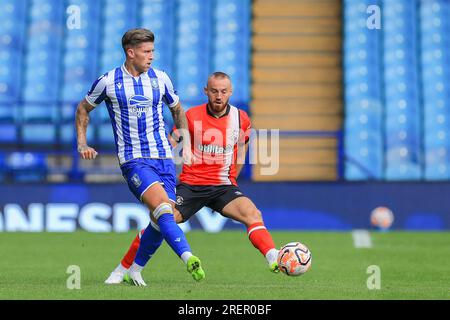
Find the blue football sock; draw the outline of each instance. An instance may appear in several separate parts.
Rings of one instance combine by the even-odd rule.
[[[135,259],[135,263],[140,266],[144,267],[148,261],[160,246],[163,240],[163,235],[158,231],[149,223],[149,224],[144,232],[141,237],[140,243]]]
[[[162,235],[166,241],[176,254],[180,257],[185,252],[191,252],[190,247],[183,232],[179,226],[175,222],[173,214],[162,214],[158,220],[158,224]]]

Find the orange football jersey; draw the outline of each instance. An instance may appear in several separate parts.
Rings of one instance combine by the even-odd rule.
[[[250,120],[246,112],[228,104],[226,112],[223,116],[217,118],[212,115],[205,104],[188,109],[186,113],[191,139],[192,152],[194,156],[193,164],[189,166],[184,163],[180,177],[180,182],[192,185],[237,185],[236,178],[236,166],[238,151],[238,145],[241,145],[239,152],[245,152],[244,144],[248,142],[250,133],[251,125]]]

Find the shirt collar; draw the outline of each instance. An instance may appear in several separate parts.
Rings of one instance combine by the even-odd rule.
[[[136,76],[131,75],[127,69],[125,65],[125,61],[122,65],[122,71],[131,77],[136,79],[136,80],[140,78],[142,74],[143,75],[146,73],[141,73],[140,75],[135,77]]]
[[[213,117],[218,119],[224,117],[228,115],[230,111],[230,104],[227,104],[226,111],[224,114],[217,118],[214,114],[211,113],[208,107],[209,102],[208,104],[207,102],[206,107],[207,114]]]

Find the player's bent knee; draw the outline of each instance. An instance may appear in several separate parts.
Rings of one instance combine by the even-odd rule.
[[[251,215],[253,219],[260,221],[262,220],[262,214],[260,210],[256,209],[254,210],[252,210],[252,214]]]
[[[244,218],[246,224],[249,225],[254,224],[252,223],[262,222],[262,216],[261,211],[257,210],[259,209],[255,209],[253,210],[252,210],[245,215]]]
[[[163,202],[156,208],[152,212],[152,214],[156,221],[164,214],[173,214],[173,210],[171,204],[169,203]]]

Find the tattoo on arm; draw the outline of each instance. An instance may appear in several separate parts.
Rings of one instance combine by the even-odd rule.
[[[188,128],[186,116],[184,111],[180,104],[177,104],[176,106],[171,109],[169,110],[171,110],[175,125],[178,129],[185,129],[187,130]]]
[[[186,151],[191,149],[191,142],[190,138],[188,125],[186,116],[185,112],[180,103],[179,102],[176,106],[170,109],[174,120],[175,125],[179,130],[178,131],[180,135],[180,137],[179,142],[183,143],[183,147]]]
[[[89,112],[93,110],[94,108],[93,106],[88,103],[84,98],[79,104],[76,111],[75,123],[77,136],[77,143],[79,147],[81,146],[85,146],[87,145],[86,136],[87,129],[89,122]]]

